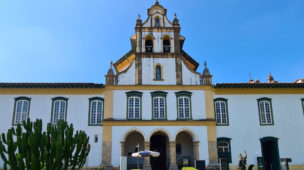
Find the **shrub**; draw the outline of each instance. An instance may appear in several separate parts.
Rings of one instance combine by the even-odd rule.
[[[58,121],[57,126],[50,123],[47,126],[47,131],[42,132],[42,120],[38,118],[35,122],[31,122],[29,118],[23,125],[18,124],[16,130],[13,126],[6,134],[2,133],[2,139],[0,142],[0,155],[4,162],[4,168],[6,169],[7,165],[13,170],[39,170],[43,169],[50,170],[67,170],[69,167],[73,170],[77,167],[80,168],[84,166],[87,157],[90,150],[89,138],[84,131],[76,131],[75,135],[73,125],[63,121]]]

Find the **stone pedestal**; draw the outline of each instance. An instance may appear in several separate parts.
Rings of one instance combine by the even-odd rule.
[[[121,142],[121,156],[126,156],[125,151],[125,142]]]
[[[105,167],[105,170],[112,170],[112,166],[111,165],[107,165],[103,167]]]
[[[194,143],[193,141],[193,151],[194,161],[199,160],[199,141],[195,141]]]
[[[170,152],[170,163],[169,170],[178,170],[178,168],[176,162],[176,143],[174,142],[170,142],[170,150],[169,148]]]
[[[206,170],[220,170],[220,164],[216,163],[210,163],[206,168]]]

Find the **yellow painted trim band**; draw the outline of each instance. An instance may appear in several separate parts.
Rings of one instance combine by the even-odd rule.
[[[298,88],[300,89],[290,88],[269,88],[265,89],[249,88],[224,88],[222,89],[214,89],[214,93],[217,95],[240,94],[304,94],[304,89]]]
[[[89,88],[29,88],[31,89],[25,88],[0,88],[0,95],[11,94],[19,94],[44,95],[48,94],[65,95],[76,95],[80,94],[81,95],[86,94],[99,95],[103,94],[104,89],[102,88],[93,88],[95,89]]]
[[[198,85],[185,85],[181,86],[175,85],[131,85],[133,86],[125,85],[106,85],[105,88],[111,90],[212,90],[212,86],[210,86],[204,85],[206,86]]]
[[[214,126],[214,128],[216,124],[215,120],[207,120],[205,121],[103,121],[103,125],[104,127],[107,126]]]

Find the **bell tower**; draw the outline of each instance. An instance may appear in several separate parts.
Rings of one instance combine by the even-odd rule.
[[[197,70],[199,64],[188,54],[183,50],[183,46],[185,39],[180,33],[181,29],[177,15],[172,16],[172,21],[167,18],[167,11],[157,0],[147,11],[147,19],[143,20],[139,14],[136,20],[135,33],[131,38],[131,43],[132,49],[128,52],[116,62],[113,65],[115,69],[117,77],[115,83],[118,85],[200,85],[202,76]]]
[[[142,22],[140,15],[136,21],[135,32],[135,38],[134,36],[130,39],[135,39],[136,45],[135,60],[136,64],[135,69],[135,81],[137,85],[145,84],[142,77],[143,75],[143,60],[148,58],[152,59],[159,58],[175,58],[175,67],[176,75],[174,75],[176,83],[176,85],[182,85],[182,66],[181,43],[181,39],[183,42],[184,38],[180,34],[180,28],[179,21],[176,15],[172,23],[167,17],[167,10],[156,1],[154,5],[147,10],[148,19],[144,22]]]

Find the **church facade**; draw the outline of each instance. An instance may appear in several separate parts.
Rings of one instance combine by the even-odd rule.
[[[87,162],[86,167],[97,167],[101,164],[108,169],[114,169],[121,166],[121,158],[126,158],[128,167],[134,166],[134,160],[131,156],[132,153],[143,150],[150,150],[160,152],[160,158],[144,158],[139,162],[144,170],[176,170],[187,164],[195,167],[197,161],[201,160],[205,162],[207,169],[218,169],[223,159],[228,162],[231,170],[237,167],[239,154],[247,151],[247,164],[264,166],[264,170],[281,169],[281,163],[288,160],[291,169],[303,169],[304,138],[300,135],[304,133],[304,81],[300,79],[293,83],[279,83],[269,74],[267,84],[251,80],[247,83],[234,83],[212,84],[212,77],[206,64],[201,74],[197,69],[199,65],[191,56],[184,51],[183,46],[185,39],[180,33],[180,25],[176,15],[172,23],[167,17],[167,10],[157,2],[147,10],[148,18],[143,22],[140,17],[136,20],[135,33],[131,38],[131,50],[113,64],[105,77],[106,81],[105,85],[90,83],[0,83],[0,132],[4,133],[9,128],[21,122],[29,117],[33,120],[37,118],[42,119],[44,124],[49,123],[55,124],[58,120],[62,119],[74,125],[75,129],[84,130],[90,137],[91,150]],[[4,164],[0,159],[0,167]]]

